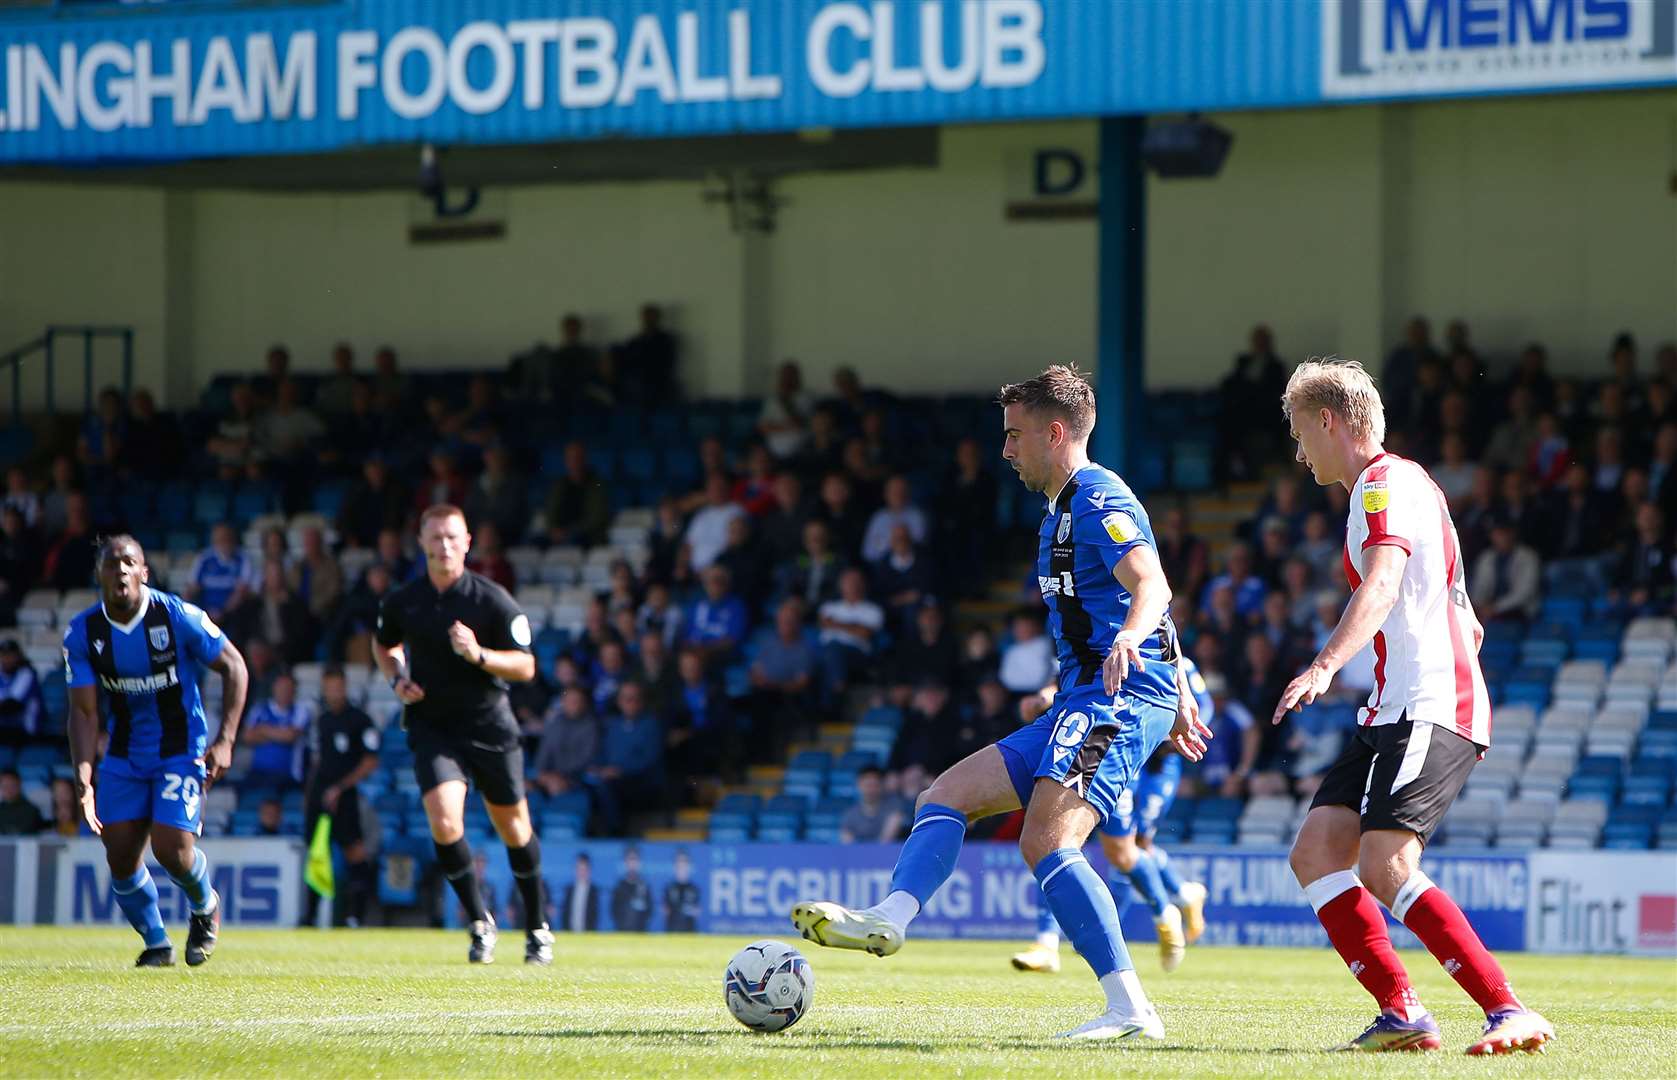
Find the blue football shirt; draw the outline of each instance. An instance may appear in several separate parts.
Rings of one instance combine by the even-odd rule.
[[[1148,516],[1135,495],[1115,473],[1093,462],[1076,471],[1049,505],[1041,528],[1037,569],[1039,587],[1049,610],[1049,627],[1055,641],[1060,668],[1059,690],[1099,684],[1102,664],[1129,612],[1131,596],[1114,575],[1115,566],[1138,545],[1156,546]],[[1125,693],[1174,710],[1178,697],[1174,663],[1178,652],[1174,627],[1168,615],[1140,644],[1141,671],[1132,670],[1124,683]]]
[[[173,595],[147,587],[138,612],[128,624],[114,624],[99,603],[73,617],[62,639],[68,687],[97,686],[110,737],[107,755],[142,767],[181,755],[202,757],[207,745],[207,726],[200,689],[204,668],[219,656],[226,642],[222,632],[202,609]]]

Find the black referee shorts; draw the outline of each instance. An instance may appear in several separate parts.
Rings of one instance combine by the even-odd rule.
[[[1357,728],[1341,754],[1326,774],[1311,806],[1345,806],[1360,813],[1362,831],[1405,830],[1416,833],[1424,845],[1441,822],[1478,760],[1480,747],[1454,731],[1431,723],[1416,724],[1405,717],[1392,724]]]
[[[341,849],[360,842],[364,839],[361,799],[357,788],[349,788],[340,794],[336,807],[331,813],[331,841]],[[321,792],[310,787],[305,799],[305,842],[311,842],[319,815],[325,811],[320,801]]]
[[[464,738],[439,737],[428,733],[411,733],[410,747],[414,755],[415,774],[422,792],[428,792],[443,782],[460,781],[473,783],[487,802],[499,806],[515,805],[524,799],[524,752],[516,735],[512,736],[509,745],[491,744]]]

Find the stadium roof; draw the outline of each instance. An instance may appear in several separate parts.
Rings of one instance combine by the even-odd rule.
[[[611,0],[562,7],[540,0],[351,0],[328,4],[279,4],[234,0],[180,0],[142,5],[64,0],[0,7],[0,163],[94,163],[322,152],[391,143],[495,144],[781,132],[817,127],[903,127],[979,121],[1313,105],[1344,101],[1677,84],[1677,0],[1182,0],[1120,3],[1046,0]]]

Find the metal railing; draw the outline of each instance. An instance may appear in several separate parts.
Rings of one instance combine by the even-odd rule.
[[[125,399],[132,390],[134,329],[127,326],[69,325],[49,325],[41,336],[0,354],[0,370],[10,369],[11,393],[11,427],[21,425],[23,411],[22,380],[24,361],[38,353],[44,354],[44,406],[47,413],[56,413],[56,369],[62,339],[80,339],[83,373],[83,411],[92,411],[94,398],[94,343],[98,338],[113,338],[120,341],[122,353],[121,389]]]

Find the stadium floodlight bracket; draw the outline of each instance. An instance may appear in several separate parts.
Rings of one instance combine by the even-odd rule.
[[[724,204],[728,210],[731,230],[737,233],[756,232],[770,235],[775,231],[777,211],[788,202],[774,192],[772,177],[741,171],[730,171],[713,176],[700,196],[706,204]]]
[[[420,154],[419,192],[421,196],[432,203],[436,216],[441,219],[463,217],[470,214],[479,204],[481,192],[476,185],[467,189],[463,201],[454,205],[449,205],[447,188],[436,148],[430,142],[421,145]]]

